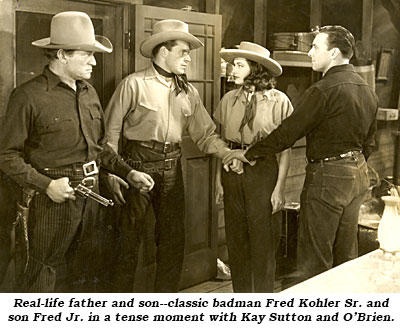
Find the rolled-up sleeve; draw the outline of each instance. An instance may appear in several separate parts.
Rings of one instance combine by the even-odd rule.
[[[115,151],[118,152],[118,145],[121,133],[123,127],[123,123],[125,116],[136,108],[136,94],[137,86],[135,79],[129,79],[129,76],[119,84],[107,106],[105,112],[105,117],[107,132],[107,138],[109,146]]]
[[[194,95],[195,105],[194,112],[189,121],[187,128],[188,133],[194,142],[196,143],[200,150],[207,154],[215,154],[219,157],[223,157],[229,150],[226,144],[215,131],[216,130],[216,126],[202,103],[197,91],[193,88],[191,91]]]

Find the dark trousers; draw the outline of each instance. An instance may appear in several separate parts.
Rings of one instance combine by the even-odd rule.
[[[96,264],[99,257],[97,253],[98,243],[96,243],[97,234],[98,204],[93,201],[78,197],[75,201],[69,200],[60,204],[55,203],[45,194],[40,194],[35,196],[31,204],[29,219],[29,230],[30,252],[28,267],[23,280],[21,292],[93,292],[96,288]]]
[[[308,164],[306,168],[306,177],[301,197],[301,205],[298,238],[298,267],[304,279],[311,277],[347,261],[356,258],[358,254],[357,241],[358,219],[360,206],[366,196],[369,185],[369,180],[367,170],[367,164],[362,153],[358,156],[348,159]]]
[[[222,170],[222,182],[224,189],[224,207],[226,238],[234,292],[273,292],[276,266],[275,255],[280,233],[280,223],[272,221],[271,212],[272,214],[271,196],[277,180],[278,166],[275,156],[262,159],[258,159],[255,166],[244,165],[244,173],[240,175]]]
[[[143,239],[146,228],[146,220],[149,215],[150,208],[152,208],[155,218],[155,242],[157,247],[156,260],[156,268],[154,292],[177,292],[183,264],[185,235],[184,230],[184,190],[181,166],[179,161],[177,167],[167,171],[162,170],[150,173],[155,182],[154,187],[151,192],[142,194],[136,188],[130,188],[126,195],[126,205],[121,211],[119,244],[117,262],[114,277],[115,292],[132,292],[138,260],[139,247]],[[164,154],[136,145],[129,153],[132,160],[139,161],[155,161],[167,158],[180,157],[180,151]]]

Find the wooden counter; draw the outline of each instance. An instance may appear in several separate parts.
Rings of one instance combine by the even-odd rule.
[[[384,256],[382,251],[377,249],[356,259],[345,263],[296,285],[281,292],[282,293],[400,293],[400,253],[395,256]]]

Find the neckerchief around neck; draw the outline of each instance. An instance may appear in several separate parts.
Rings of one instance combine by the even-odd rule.
[[[173,74],[175,73],[168,72],[159,66],[154,62],[153,61],[153,65],[157,72],[161,75],[168,78],[173,78],[173,79],[175,86],[176,95],[180,95],[178,94],[183,90],[187,95],[188,91],[188,82],[186,74],[179,75]]]
[[[253,125],[256,114],[257,101],[255,92],[249,89],[244,89],[243,91],[245,98],[246,102],[245,106],[245,110],[241,123],[239,130],[242,133],[245,126],[247,124],[252,133],[253,131]],[[250,98],[250,101],[249,98],[250,94],[252,94]]]

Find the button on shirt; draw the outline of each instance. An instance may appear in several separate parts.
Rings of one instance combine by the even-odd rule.
[[[255,117],[252,131],[246,124],[243,130],[243,143],[247,145],[254,144],[259,140],[266,136],[281,124],[281,122],[293,112],[293,108],[289,99],[285,94],[280,91],[275,89],[265,91],[255,92],[257,104]],[[222,125],[225,139],[234,142],[241,143],[241,136],[239,129],[245,112],[246,102],[246,95],[242,86],[240,89],[233,90],[226,93],[219,104],[213,117]],[[249,94],[248,98],[252,97]]]
[[[124,177],[131,169],[107,145],[102,108],[95,89],[88,83],[84,81],[77,81],[77,92],[64,83],[46,67],[41,75],[15,89],[10,96],[7,112],[0,135],[0,168],[17,182],[22,185],[28,185],[42,191],[46,189],[51,179],[36,171],[48,167],[57,167],[96,160],[100,157],[104,166]]]
[[[265,155],[277,153],[293,145],[299,138],[306,136],[307,143],[306,152],[307,157],[311,159],[322,159],[350,151],[359,150],[368,158],[374,145],[374,138],[376,131],[376,115],[378,107],[378,99],[372,88],[355,72],[352,65],[347,64],[330,68],[321,80],[311,86],[297,104],[292,115],[282,122],[280,126],[269,135],[247,151],[245,155],[250,161]]]
[[[182,136],[186,130],[192,139],[202,151],[209,154],[216,153],[226,149],[226,145],[215,132],[216,127],[203,105],[197,90],[190,83],[187,95],[184,91],[176,95],[174,84],[162,77],[151,64],[147,69],[129,75],[120,83],[108,105],[105,112],[108,140],[111,147],[116,151],[122,128],[124,137],[130,140],[167,142],[178,143],[182,142]]]

